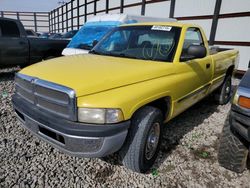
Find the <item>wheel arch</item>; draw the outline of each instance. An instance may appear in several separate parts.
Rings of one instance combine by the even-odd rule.
[[[133,109],[131,117],[133,117],[137,111],[146,106],[151,106],[157,108],[162,112],[164,119],[165,120],[169,119],[170,115],[171,115],[172,107],[172,97],[168,95],[168,96],[161,97],[153,100],[150,100],[150,101],[146,103],[142,103]]]
[[[233,65],[232,65],[229,67],[228,68],[226,72],[226,76],[232,76],[234,71],[235,66]]]

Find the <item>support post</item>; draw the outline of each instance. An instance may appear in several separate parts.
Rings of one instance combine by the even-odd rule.
[[[106,14],[109,12],[109,0],[106,0],[106,12],[105,10]]]
[[[220,12],[222,0],[216,0],[216,2],[214,12],[212,24],[211,29],[209,40],[209,45],[213,45],[215,40],[216,33],[218,22]]]
[[[56,11],[55,8],[53,12],[54,16],[54,28],[53,32],[56,32]]]
[[[59,8],[56,9],[57,13],[57,28],[58,26],[57,30],[58,34],[60,32],[60,28],[59,17]]]
[[[17,20],[20,20],[20,16],[18,11],[17,14]]]
[[[88,21],[87,20],[87,0],[85,0],[84,11],[84,22]]]
[[[37,32],[37,17],[35,12],[34,14],[34,22],[35,32]]]
[[[48,17],[49,29],[49,34],[51,31],[51,15],[49,11],[48,13]]]
[[[142,0],[141,14],[142,15],[144,16],[145,15],[146,1],[147,0]]]
[[[169,18],[174,18],[175,4],[176,0],[171,0],[170,9]]]
[[[121,0],[120,3],[120,13],[123,13],[124,11],[124,0]]]
[[[62,27],[62,32],[64,32],[64,4],[61,8],[61,15],[62,25],[61,23]]]
[[[68,3],[66,3],[66,30],[68,33]]]
[[[79,0],[77,0],[77,29],[79,29],[80,25],[79,27],[80,23],[80,20],[79,15],[80,11],[79,8],[80,4]]]
[[[73,19],[73,0],[71,0],[71,11],[70,9],[71,13],[71,29],[72,31],[74,27],[73,24],[74,24]]]
[[[97,2],[98,1],[94,0],[94,15],[96,15],[97,7]]]

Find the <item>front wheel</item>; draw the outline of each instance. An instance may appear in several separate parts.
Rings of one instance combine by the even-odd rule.
[[[215,100],[218,104],[223,105],[228,103],[231,97],[232,82],[231,79],[232,81],[231,75],[227,75],[223,83],[215,92]]]
[[[151,168],[154,163],[156,158],[159,151],[159,148],[161,141],[162,134],[163,116],[160,110],[156,108],[150,106],[146,106],[137,112],[132,119],[131,123],[131,127],[129,131],[127,139],[124,145],[120,151],[120,155],[122,159],[123,165],[132,170],[136,172],[146,172]]]

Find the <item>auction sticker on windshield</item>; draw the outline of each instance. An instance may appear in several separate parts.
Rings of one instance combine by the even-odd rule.
[[[151,30],[155,30],[166,31],[171,31],[172,27],[166,26],[158,26],[154,25],[156,26],[152,26]]]

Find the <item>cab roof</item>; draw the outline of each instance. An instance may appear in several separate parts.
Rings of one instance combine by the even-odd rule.
[[[125,24],[126,23],[130,23],[147,22],[173,22],[177,21],[176,19],[172,18],[162,18],[156,17],[144,16],[129,14],[123,14],[117,13],[115,14],[108,14],[98,15],[90,18],[87,22],[95,22],[114,21],[118,21]]]
[[[120,25],[123,26],[151,26],[155,25],[160,26],[166,26],[181,27],[200,27],[200,26],[193,24],[178,22],[143,22],[145,23],[140,23],[126,24]]]

